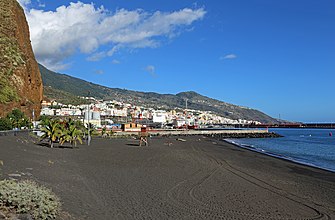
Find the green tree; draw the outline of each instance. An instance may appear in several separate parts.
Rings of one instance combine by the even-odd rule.
[[[86,126],[84,129],[86,137],[88,134],[88,127],[89,129],[90,136],[96,135],[97,133],[95,127],[92,123],[89,123],[89,126],[87,123]]]
[[[78,120],[77,120],[73,123],[75,123],[76,127],[82,131],[83,133],[84,131],[84,129],[85,127],[82,121]]]
[[[107,131],[106,126],[104,126],[101,131],[101,136],[103,137],[107,136]]]
[[[39,119],[40,123],[39,121],[39,125],[44,126],[46,126],[47,125],[49,120],[51,120],[51,118],[50,117],[45,115],[41,115]]]
[[[109,132],[109,137],[112,137],[115,133],[112,128]]]
[[[53,148],[54,144],[55,141],[61,137],[62,133],[62,127],[59,121],[57,120],[48,120],[46,125],[43,127],[42,127],[41,131],[45,133],[40,137],[43,139],[49,139],[49,143],[51,148]]]
[[[63,144],[66,142],[68,142],[73,146],[71,147],[75,147],[77,146],[77,142],[82,143],[82,137],[81,139],[82,133],[82,123],[78,120],[76,121],[69,118],[67,122],[62,124],[65,126],[62,126],[62,134],[60,138],[60,143]]]
[[[64,142],[69,142],[72,146],[73,147],[77,147],[77,142],[81,143],[82,145],[82,138],[81,140],[82,131],[79,129],[77,127],[75,123],[72,123],[68,125],[68,127],[63,130],[63,133],[61,137],[61,144],[64,144]]]
[[[13,111],[8,114],[7,114],[6,118],[10,120],[11,123],[13,128],[29,127],[30,126],[30,122],[29,120],[22,111],[18,109],[14,109]]]
[[[11,121],[7,118],[0,118],[0,131],[3,130],[12,130],[12,125]]]

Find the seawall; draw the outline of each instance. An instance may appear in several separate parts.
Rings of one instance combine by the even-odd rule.
[[[281,137],[281,136],[273,132],[269,132],[266,130],[150,130],[152,131],[148,131],[148,134],[152,136],[192,136],[197,135],[210,136],[216,138],[270,138]],[[118,136],[136,136],[140,133],[138,132],[117,132],[113,135]]]

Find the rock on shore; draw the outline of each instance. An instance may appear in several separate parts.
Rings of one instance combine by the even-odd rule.
[[[277,138],[282,137],[282,136],[276,133],[272,132],[267,132],[269,133],[236,133],[218,134],[211,135],[209,136],[216,138],[223,139],[232,138],[230,139],[237,138]]]

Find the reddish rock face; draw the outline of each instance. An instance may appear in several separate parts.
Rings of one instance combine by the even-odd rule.
[[[0,0],[0,77],[2,80],[0,83],[0,117],[4,116],[15,108],[17,108],[24,112],[27,116],[32,117],[32,113],[34,109],[36,118],[40,115],[41,103],[43,96],[43,86],[40,72],[32,50],[28,25],[23,10],[16,0]]]

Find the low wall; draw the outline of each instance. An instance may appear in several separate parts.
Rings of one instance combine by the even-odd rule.
[[[209,136],[217,138],[253,138],[274,137],[279,137],[281,136],[272,132],[268,132],[267,130],[153,130],[148,132],[150,135],[155,136],[183,136],[198,135]],[[113,135],[118,136],[128,136],[132,135],[134,136],[138,135],[139,132],[117,132]]]
[[[28,136],[29,134],[29,132],[33,131],[31,130],[12,130],[8,131],[0,131],[0,136]]]

